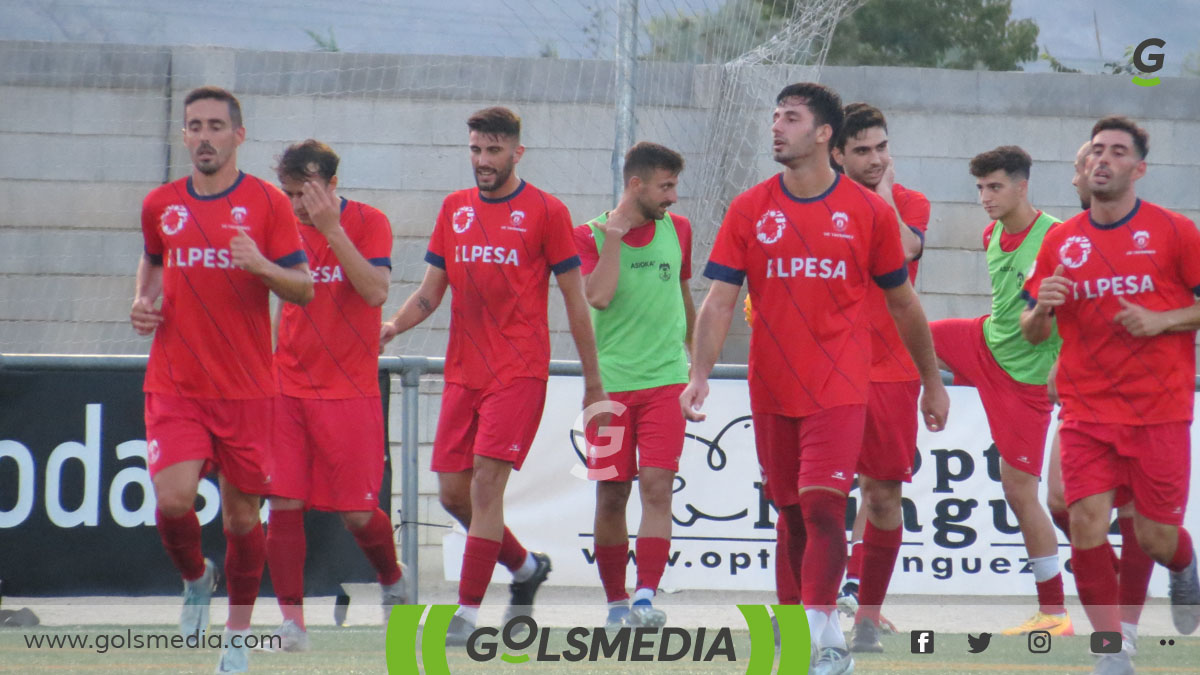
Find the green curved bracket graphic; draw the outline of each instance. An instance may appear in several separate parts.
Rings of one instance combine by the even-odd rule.
[[[421,650],[422,664],[426,675],[450,675],[445,644],[447,631],[450,621],[458,607],[457,605],[432,605],[430,609],[425,624],[421,642]]]
[[[811,656],[811,638],[806,614],[803,605],[772,605],[772,609],[779,626],[781,642],[778,673],[801,673],[808,672]]]
[[[751,641],[751,652],[746,671],[747,675],[770,675],[774,661],[775,650],[774,637],[774,631],[768,614],[764,605],[738,605],[739,610],[745,619],[748,627]]]
[[[1133,77],[1132,80],[1133,84],[1144,87],[1150,87],[1158,85],[1161,81],[1159,77],[1147,78]]]
[[[500,656],[502,661],[511,664],[521,664],[529,661],[530,657],[526,654],[516,655],[505,653]]]
[[[397,605],[392,608],[387,624],[385,642],[385,658],[388,672],[393,675],[418,673],[418,663],[416,655],[416,636],[420,621],[426,607],[425,605]]]

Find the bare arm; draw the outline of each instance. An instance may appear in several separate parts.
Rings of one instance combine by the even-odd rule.
[[[1054,308],[1064,304],[1070,289],[1070,280],[1063,276],[1065,269],[1060,263],[1052,276],[1047,277],[1040,282],[1036,306],[1023,310],[1020,319],[1021,331],[1026,340],[1035,345],[1045,341],[1052,334],[1055,320],[1052,314]]]
[[[631,192],[626,191],[617,207],[610,212],[602,228],[605,234],[604,241],[598,252],[599,258],[595,267],[584,281],[584,291],[588,304],[599,310],[607,308],[613,297],[617,288],[620,271],[620,255],[622,238],[636,223],[636,202],[632,200]]]
[[[396,336],[419,324],[435,311],[440,304],[448,287],[448,277],[446,271],[433,265],[429,265],[420,286],[409,297],[392,318],[381,325],[380,350]]]
[[[696,311],[693,298],[690,291],[689,284],[689,280],[685,279],[680,281],[685,315],[686,326],[685,339],[685,346],[690,357],[693,350],[693,337],[696,318]]]
[[[154,332],[163,319],[161,312],[153,307],[162,293],[163,285],[163,267],[152,263],[144,253],[139,262],[136,279],[135,296],[131,310],[130,321],[135,331],[140,335],[148,335]]]
[[[1190,306],[1171,310],[1159,311],[1150,310],[1130,302],[1118,295],[1118,299],[1123,309],[1115,315],[1114,320],[1124,326],[1131,335],[1138,337],[1151,337],[1170,332],[1187,332],[1200,330],[1200,303],[1194,303]]]
[[[931,431],[944,430],[949,408],[949,400],[941,379],[929,326],[922,307],[910,283],[906,282],[901,285],[884,291],[889,311],[896,325],[900,336],[912,358],[921,377],[923,389],[920,405],[927,428]]]
[[[600,375],[595,338],[586,301],[584,297],[582,276],[577,268],[557,275],[557,281],[564,300],[570,330],[575,343],[582,367],[585,389],[585,394],[583,404],[585,409],[595,403],[607,399],[607,395],[604,391]]]
[[[349,238],[340,223],[341,202],[332,185],[325,189],[316,181],[308,181],[304,187],[301,199],[314,227],[325,237],[352,286],[368,305],[374,307],[382,306],[387,301],[391,272],[390,268],[374,265],[366,259]]]
[[[286,268],[279,265],[263,256],[255,242],[243,230],[230,240],[230,248],[235,266],[257,276],[268,288],[283,300],[299,305],[303,305],[312,300],[315,292],[307,263],[302,263]]]
[[[735,312],[740,286],[714,279],[696,319],[693,334],[692,365],[688,384],[681,396],[680,402],[683,413],[688,420],[702,421],[706,416],[698,411],[708,394],[708,377],[719,356]]]
[[[888,203],[895,215],[899,225],[899,231],[902,247],[907,262],[919,258],[923,250],[923,242],[919,235],[905,223],[896,205],[892,189],[894,184],[894,159],[885,170],[882,178],[875,188],[876,193]]]

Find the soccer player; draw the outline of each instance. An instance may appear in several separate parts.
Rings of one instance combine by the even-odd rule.
[[[1121,609],[1121,630],[1125,648],[1131,655],[1136,655],[1137,630],[1146,597],[1154,562],[1137,544],[1133,520],[1134,510],[1132,503],[1125,502],[1117,510],[1118,523],[1122,538],[1120,558],[1114,562],[1118,569],[1119,597]],[[1069,515],[1065,499],[1061,470],[1061,443],[1056,429],[1048,462],[1047,485],[1047,507],[1054,522],[1070,540]],[[1072,184],[1081,202],[1081,209],[1088,210],[1091,205],[1091,196],[1087,186],[1086,164],[1091,154],[1091,141],[1087,140],[1080,148],[1075,159]],[[1058,363],[1049,373],[1048,392],[1053,403],[1059,403],[1054,380]]]
[[[282,305],[276,356],[281,391],[275,418],[273,452],[274,462],[267,541],[267,561],[284,621],[277,631],[285,651],[304,651],[309,647],[303,614],[303,577],[306,552],[304,510],[308,508],[337,512],[378,574],[385,611],[407,601],[395,550],[390,518],[378,505],[386,448],[378,376],[380,307],[387,299],[391,268],[392,231],[386,215],[366,204],[337,197],[339,156],[327,145],[312,139],[288,147],[279,159],[275,172],[301,226],[300,232],[315,286],[315,297],[307,306]]]
[[[475,626],[480,605],[497,560],[513,572],[512,599],[506,619],[526,612],[552,567],[548,555],[527,551],[503,523],[503,494],[510,472],[521,468],[536,432],[544,405],[550,348],[547,313],[550,272],[555,273],[584,372],[584,407],[606,400],[598,369],[595,344],[568,210],[558,199],[519,178],[515,169],[525,150],[520,141],[521,119],[507,108],[491,107],[477,112],[468,119],[470,156],[478,188],[454,192],[443,201],[425,258],[429,265],[420,287],[380,330],[383,344],[426,319],[440,303],[448,285],[453,291],[442,403],[431,468],[438,473],[440,502],[468,531],[459,587],[460,608],[449,624],[447,644],[464,644]]]
[[[1020,332],[1021,288],[1046,233],[1059,221],[1032,206],[1027,193],[1032,159],[1018,146],[1002,146],[972,158],[968,169],[975,178],[980,201],[992,221],[984,230],[983,238],[992,290],[991,314],[979,318],[937,320],[930,325],[938,357],[954,375],[956,383],[977,388],[1000,459],[1001,483],[1007,503],[1016,516],[1032,568],[1040,609],[1026,622],[1003,631],[1006,636],[1043,630],[1055,635],[1073,635],[1073,627],[1064,605],[1064,592],[1053,525],[1037,494],[1052,409],[1046,386],[1048,373],[1058,354],[1059,342],[1056,334],[1037,346],[1029,343]]]
[[[200,478],[213,467],[218,471],[227,552],[225,566],[230,608],[217,672],[245,672],[249,655],[244,644],[264,565],[265,541],[259,518],[260,496],[270,492],[271,467],[269,449],[276,383],[272,360],[269,291],[290,302],[304,304],[313,298],[313,286],[287,197],[271,184],[237,169],[237,150],[245,138],[239,101],[231,93],[217,87],[200,87],[185,96],[183,137],[193,165],[190,175],[152,190],[142,204],[143,249],[130,321],[139,335],[154,335],[144,384],[148,466],[157,502],[156,522],[164,547],[184,579],[184,604],[180,622],[181,634],[195,634],[208,628],[210,598],[216,584],[216,568],[201,552],[200,526],[194,508]]]
[[[863,442],[856,469],[861,497],[858,521],[865,519],[859,543],[853,543],[846,573],[861,578],[855,599],[858,606],[851,646],[852,651],[879,652],[880,606],[884,600],[902,540],[901,494],[903,482],[911,482],[916,449],[920,376],[901,340],[880,287],[870,285],[867,298],[870,321],[872,358]],[[832,151],[833,160],[843,167],[846,176],[878,194],[896,214],[910,281],[914,281],[930,216],[930,201],[922,194],[896,183],[884,114],[876,108],[861,102],[846,106],[844,130]],[[845,588],[842,595],[855,592],[854,588]]]
[[[1194,337],[1200,322],[1200,233],[1189,219],[1136,197],[1135,182],[1145,175],[1149,134],[1128,117],[1108,116],[1093,125],[1091,152],[1086,171],[1092,207],[1052,230],[1045,238],[1026,286],[1030,304],[1021,317],[1022,332],[1032,344],[1046,340],[1057,326],[1064,344],[1055,383],[1062,404],[1061,467],[1070,518],[1072,558],[1080,598],[1096,631],[1120,631],[1117,582],[1107,533],[1112,504],[1132,494],[1136,538],[1144,552],[1169,569],[1173,620],[1180,633],[1191,634],[1200,622],[1200,587],[1191,537],[1182,525],[1187,499],[1195,368]],[[1096,673],[1133,673],[1129,652],[1102,655]]]
[[[677,152],[658,144],[640,142],[625,154],[623,195],[616,208],[575,229],[575,242],[581,258],[586,298],[591,306],[602,382],[612,401],[624,407],[611,424],[620,431],[609,434],[607,443],[601,443],[593,427],[589,429],[588,474],[596,480],[595,559],[610,608],[607,625],[664,626],[667,614],[651,605],[669,555],[672,522],[671,503],[675,477],[684,442],[685,422],[677,402],[689,375],[687,345],[696,312],[689,289],[692,226],[685,217],[666,211],[677,199],[676,186],[685,162]],[[629,548],[626,509],[634,477],[638,482],[643,514],[636,541],[637,582],[631,610],[625,585]]]
[[[831,618],[846,558],[845,507],[861,444],[869,391],[871,344],[867,295],[870,284],[881,286],[902,340],[915,360],[925,390],[919,407],[930,430],[942,429],[950,405],[937,368],[925,315],[908,279],[895,212],[874,191],[838,175],[830,166],[829,146],[841,131],[843,112],[837,93],[815,82],[785,86],[778,96],[772,128],[774,158],[785,170],[736,197],[728,209],[704,272],[713,281],[697,318],[690,380],[679,401],[687,419],[704,420],[699,410],[708,394],[708,378],[730,326],[741,284],[747,280],[754,310],[749,359],[749,386],[758,455],[767,494],[788,521],[789,549],[794,575],[806,607],[812,641],[819,653],[813,672],[824,674],[852,672],[854,663],[835,619]]]

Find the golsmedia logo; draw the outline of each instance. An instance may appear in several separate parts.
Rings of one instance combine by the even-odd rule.
[[[1146,50],[1151,47],[1162,49],[1166,45],[1165,41],[1159,38],[1148,38],[1140,43],[1132,53],[1132,65],[1143,74],[1152,75],[1163,68],[1165,56],[1162,52],[1153,52],[1147,55]],[[1147,87],[1158,85],[1161,81],[1159,77],[1150,77],[1144,78],[1136,76],[1131,79],[1135,85]]]
[[[445,642],[448,625],[457,605],[406,605],[394,607],[388,623],[386,653],[389,674],[424,672],[431,675],[450,675],[452,660],[471,665],[489,663],[518,665],[532,661],[557,663],[567,669],[566,663],[606,661],[629,662],[729,662],[745,666],[747,675],[769,674],[774,666],[776,635],[766,605],[738,605],[750,637],[749,654],[742,640],[735,640],[734,634],[740,627],[661,628],[627,627],[616,629],[578,626],[553,629],[539,626],[532,617],[516,617],[501,628],[479,627],[453,659],[448,658]],[[771,606],[779,628],[781,646],[778,672],[806,672],[809,666],[810,636],[803,606]],[[418,632],[421,652],[418,659]]]

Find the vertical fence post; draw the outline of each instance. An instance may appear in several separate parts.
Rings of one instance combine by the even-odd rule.
[[[409,603],[418,603],[419,581],[418,494],[419,466],[419,390],[420,378],[425,369],[425,358],[405,358],[401,373],[403,414],[402,419],[401,488],[402,519],[400,537],[401,541],[401,558],[407,568],[406,574]]]
[[[637,17],[638,11],[637,0],[617,0],[618,24],[618,37],[615,60],[616,80],[616,129],[612,159],[613,177],[613,206],[619,201],[624,186],[623,173],[625,152],[632,145],[635,133],[635,67],[637,55]]]

